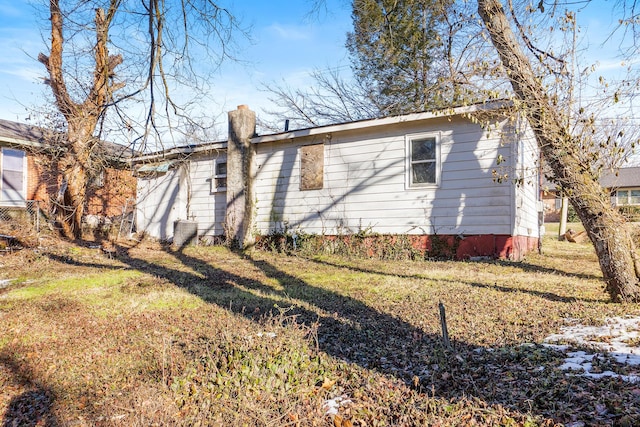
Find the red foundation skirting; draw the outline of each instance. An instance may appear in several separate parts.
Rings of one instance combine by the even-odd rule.
[[[483,257],[498,259],[522,260],[528,252],[537,249],[539,238],[524,236],[496,235],[494,234],[461,236],[457,235],[407,235],[403,236],[387,235],[374,235],[365,236],[349,235],[342,236],[328,235],[315,237],[320,240],[333,241],[339,241],[349,246],[357,247],[371,256],[381,253],[383,245],[396,245],[400,238],[407,239],[411,247],[420,252],[427,258],[444,258],[462,260]],[[261,236],[257,238],[257,243],[265,243],[275,236]],[[287,240],[284,236],[279,236],[280,241]]]

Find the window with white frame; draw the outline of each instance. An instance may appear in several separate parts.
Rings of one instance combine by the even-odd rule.
[[[438,134],[417,134],[406,136],[407,168],[407,177],[406,179],[407,187],[421,187],[436,186],[440,184],[440,138]]]
[[[212,178],[211,182],[212,188],[212,192],[221,192],[226,191],[227,187],[227,161],[216,161],[215,166],[215,172]]]
[[[617,205],[640,205],[640,188],[634,188],[636,189],[631,189],[617,190],[616,195]]]
[[[17,206],[24,205],[26,197],[26,156],[24,151],[3,147],[0,152],[0,204]]]

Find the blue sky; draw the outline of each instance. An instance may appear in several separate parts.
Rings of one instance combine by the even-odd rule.
[[[241,104],[246,104],[259,113],[264,108],[272,108],[267,99],[268,94],[261,90],[263,83],[284,82],[293,87],[304,87],[312,83],[308,75],[313,69],[349,68],[345,45],[346,32],[351,29],[350,0],[326,0],[329,11],[313,19],[308,18],[313,0],[228,0],[229,9],[246,25],[252,27],[253,43],[243,42],[237,57],[244,63],[228,63],[221,68],[210,96],[212,113],[221,115]],[[0,91],[0,119],[23,121],[29,116],[28,107],[42,103],[49,88],[40,82],[45,70],[34,58],[46,48],[41,36],[47,37],[48,28],[42,28],[43,22],[36,20],[34,6],[27,1],[13,0],[0,0]],[[615,22],[611,1],[595,0],[580,17],[581,33],[591,44],[589,62],[599,61],[603,72],[611,67],[620,69],[620,60],[613,56],[614,50],[611,39],[608,46],[600,46],[600,39],[611,32],[611,22]]]
[[[308,75],[311,70],[333,68],[347,65],[345,42],[346,32],[350,30],[351,22],[348,0],[327,0],[330,11],[313,18],[308,16],[312,8],[312,1],[258,0],[236,0],[228,2],[229,8],[245,25],[251,27],[252,42],[243,41],[236,55],[243,62],[235,63],[228,62],[220,69],[212,94],[212,109],[224,113],[240,104],[247,104],[253,109],[259,112],[261,108],[269,108],[266,93],[259,89],[265,83],[285,81],[293,86],[300,85],[304,86],[310,82]],[[42,35],[46,38],[48,29],[39,27],[44,23],[36,19],[34,7],[30,2],[18,0],[0,0],[0,90],[0,118],[8,120],[25,121],[29,114],[26,108],[44,102],[44,94],[50,89],[40,82],[45,70],[36,60],[38,53],[46,50]]]

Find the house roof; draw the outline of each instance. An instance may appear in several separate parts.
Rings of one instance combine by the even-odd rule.
[[[51,147],[50,142],[55,138],[60,138],[64,136],[63,134],[37,126],[21,123],[0,119],[0,143],[19,146],[25,146],[39,148]],[[99,147],[110,160],[125,161],[130,160],[134,153],[126,146],[106,141],[100,141]]]
[[[511,101],[505,100],[495,100],[484,103],[447,108],[435,111],[414,113],[373,119],[365,119],[356,121],[312,127],[264,135],[254,136],[251,141],[254,144],[287,140],[317,135],[324,135],[332,133],[404,123],[425,120],[440,117],[448,117],[458,115],[495,111],[512,105]],[[227,148],[227,140],[202,144],[173,147],[165,150],[141,155],[134,157],[133,161],[138,163],[183,157],[192,154]]]
[[[425,120],[440,117],[447,117],[465,114],[494,111],[503,108],[511,106],[513,102],[506,100],[495,100],[489,102],[449,108],[426,112],[413,113],[401,115],[355,121],[314,127],[254,137],[251,143],[259,143],[290,139],[316,135],[321,135],[330,133],[368,128],[372,128],[389,125]]]
[[[604,172],[599,181],[602,187],[607,188],[640,187],[640,167],[622,167],[615,170],[609,170]],[[545,176],[544,175],[541,187],[545,189],[554,191],[558,188],[557,184],[552,181]]]
[[[44,129],[39,127],[11,121],[0,119],[0,141],[11,144],[19,145],[38,146],[44,146],[46,142],[48,133]]]
[[[640,167],[625,167],[617,170],[617,171],[605,173],[600,180],[601,185],[606,188],[635,187],[640,187]]]

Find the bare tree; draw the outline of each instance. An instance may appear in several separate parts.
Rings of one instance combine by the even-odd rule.
[[[128,1],[124,0],[61,2],[57,0],[49,0],[48,13],[51,25],[49,53],[39,55],[39,60],[46,68],[48,77],[46,83],[51,87],[56,106],[66,121],[66,140],[61,143],[63,151],[59,164],[65,180],[63,186],[64,200],[61,218],[66,236],[79,238],[87,185],[91,177],[99,172],[101,162],[96,149],[101,131],[108,118],[107,111],[113,109],[113,118],[121,129],[132,129],[137,126],[144,130],[132,139],[138,142],[138,149],[151,135],[162,140],[173,128],[176,121],[193,123],[188,114],[191,99],[179,99],[173,96],[174,90],[185,82],[196,96],[207,80],[202,78],[203,72],[230,57],[232,36],[240,27],[230,12],[210,0],[184,0],[177,5],[159,0]],[[122,108],[125,102],[131,102],[128,109]],[[198,55],[198,62],[192,61],[193,56]],[[130,111],[140,113],[141,117]]]
[[[283,119],[289,120],[292,127],[299,128],[359,120],[378,117],[383,109],[372,92],[356,81],[346,80],[340,73],[338,68],[327,71],[315,70],[311,76],[315,84],[308,89],[292,88],[283,83],[279,84],[265,84],[264,89],[270,93],[269,99],[276,107],[265,112],[276,119],[280,123],[262,123],[261,125],[272,131],[282,131],[280,124]]]

